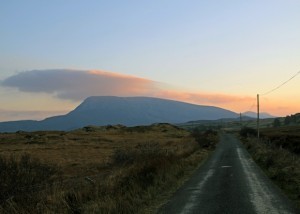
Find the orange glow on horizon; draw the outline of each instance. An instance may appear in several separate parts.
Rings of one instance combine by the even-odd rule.
[[[194,92],[190,92],[181,90],[171,89],[167,89],[166,85],[151,80],[128,75],[127,75],[99,70],[90,70],[89,73],[96,75],[103,75],[115,78],[126,79],[130,79],[133,87],[128,87],[122,90],[115,90],[116,95],[127,96],[149,96],[180,101],[194,104],[203,105],[214,106],[230,110],[238,113],[242,112],[250,111],[255,112],[257,111],[256,96],[243,95],[239,95],[216,93]],[[295,102],[290,102],[288,103],[282,99],[268,98],[263,97],[260,101],[261,107],[260,112],[267,112],[275,116],[284,116],[292,114],[299,112],[300,105]]]
[[[195,104],[219,107],[233,111],[237,113],[241,113],[249,111],[256,112],[256,95],[244,95],[239,92],[239,94],[223,93],[212,93],[200,91],[191,91],[179,89],[178,87],[155,81],[148,79],[127,75],[99,70],[85,70],[64,69],[54,72],[52,70],[34,71],[23,72],[22,75],[16,74],[16,78],[11,80],[7,86],[8,87],[19,89],[14,92],[14,96],[11,96],[12,90],[8,89],[4,92],[10,95],[3,98],[6,99],[2,108],[14,111],[20,110],[20,106],[17,102],[24,102],[27,110],[34,108],[39,111],[46,111],[53,110],[55,105],[55,110],[70,108],[74,108],[87,97],[92,96],[117,96],[128,97],[139,96],[154,97],[175,100]],[[300,102],[296,99],[297,95],[289,93],[288,98],[285,91],[281,91],[281,93],[275,93],[269,96],[262,96],[260,100],[261,112],[266,112],[276,116],[284,116],[300,112]],[[56,85],[51,82],[45,82],[45,84],[36,84],[50,77],[54,81],[60,79]],[[297,92],[298,87],[290,91]],[[28,97],[33,102],[27,103]],[[27,78],[32,76],[36,78]],[[25,98],[26,93],[29,96]],[[36,106],[41,107],[36,109]]]
[[[153,95],[157,97],[176,100],[200,105],[205,105],[214,106],[226,109],[233,111],[237,113],[241,112],[241,113],[249,111],[256,112],[257,110],[257,103],[256,96],[247,96],[235,95],[221,94],[199,93],[193,93],[181,91],[160,91]],[[299,103],[291,102],[287,103],[286,101],[279,99],[266,99],[262,98],[264,99],[260,99],[260,112],[266,112],[271,114],[275,116],[284,116],[300,112],[299,107]]]

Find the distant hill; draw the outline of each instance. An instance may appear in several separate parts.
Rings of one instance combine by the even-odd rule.
[[[182,124],[179,125],[182,125],[194,124],[203,125],[216,124],[225,123],[234,122],[238,122],[240,121],[240,117],[237,117],[233,118],[224,118],[213,120],[203,120],[189,121]],[[256,120],[256,119],[251,117],[245,116],[243,116],[242,119],[242,121],[247,121]]]
[[[128,126],[145,125],[156,123],[181,123],[193,120],[214,120],[222,118],[234,118],[238,117],[238,114],[228,110],[216,107],[197,105],[176,101],[156,98],[142,97],[124,97],[100,96],[98,97],[89,97],[75,109],[66,115],[51,117],[41,121],[24,121],[4,122],[0,123],[0,132],[14,132],[20,130],[26,131],[47,130],[70,130],[79,128],[90,125],[95,125],[99,126],[120,124]]]
[[[284,125],[296,125],[300,124],[300,113],[296,113],[296,114],[289,115],[284,118]]]
[[[241,114],[244,116],[255,118],[257,117],[257,113],[255,112],[248,111]],[[276,116],[271,115],[268,113],[263,112],[261,113],[260,114],[260,118],[262,119],[271,118],[275,118]]]

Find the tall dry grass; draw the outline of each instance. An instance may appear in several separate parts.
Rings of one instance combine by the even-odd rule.
[[[0,135],[0,162],[5,164],[0,165],[0,182],[4,190],[1,194],[0,213],[148,213],[152,213],[172,192],[176,190],[207,156],[213,147],[208,146],[210,141],[213,145],[217,139],[214,133],[205,133],[202,139],[206,142],[202,144],[199,136],[198,143],[189,132],[167,124],[158,124],[147,127],[135,127],[129,128],[120,126],[114,127],[89,127],[71,132],[47,132],[4,134]],[[14,186],[23,188],[15,188],[19,191],[14,190],[10,191]],[[13,179],[21,175],[19,179]],[[23,155],[26,150],[27,155]]]
[[[286,193],[289,198],[296,202],[299,208],[300,206],[300,156],[294,153],[287,149],[283,149],[282,147],[278,146],[267,140],[263,140],[259,141],[253,137],[248,139],[243,139],[244,144],[256,162],[275,183]]]

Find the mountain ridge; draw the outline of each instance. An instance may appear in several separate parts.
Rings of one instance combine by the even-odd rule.
[[[272,118],[276,118],[276,116],[274,116],[266,112],[262,112],[260,113],[260,117],[261,119]],[[257,117],[257,113],[256,112],[249,111],[242,113],[243,116],[247,116],[250,117],[255,118]]]
[[[213,106],[209,106],[192,104],[179,101],[149,97],[127,97],[105,96],[93,96],[87,98],[78,106],[75,109],[64,115],[47,118],[41,121],[32,121],[28,120],[24,121],[4,122],[0,123],[0,132],[14,132],[20,130],[26,131],[49,130],[63,130],[63,131],[81,128],[88,125],[95,125],[99,126],[106,125],[113,125],[120,124],[128,126],[145,125],[156,123],[173,123],[171,124],[186,122],[192,120],[202,119],[213,120],[223,118],[229,118],[236,117],[239,115],[232,111]]]

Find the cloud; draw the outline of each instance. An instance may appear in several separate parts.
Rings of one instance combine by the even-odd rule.
[[[55,70],[36,70],[21,72],[2,81],[1,85],[3,86],[16,88],[21,91],[26,92],[41,93],[41,92],[53,94],[62,99],[68,99],[76,101],[85,99],[85,98],[90,96],[111,95],[127,96],[132,95],[141,95],[149,93],[152,91],[156,84],[154,81],[149,80],[136,77],[101,71],[70,70],[62,69],[57,69]]]
[[[90,96],[145,96],[165,98],[206,105],[216,105],[226,107],[226,106],[243,105],[244,102],[246,106],[253,101],[253,97],[246,97],[222,94],[217,94],[198,92],[191,92],[179,90],[173,87],[169,87],[165,84],[138,77],[103,71],[97,70],[78,70],[57,69],[53,70],[35,70],[22,72],[7,78],[0,82],[2,86],[15,88],[23,92],[38,93],[45,93],[52,94],[61,99],[66,99],[76,101],[81,101]]]
[[[156,95],[160,97],[177,98],[175,99],[183,100],[187,100],[190,102],[195,103],[216,104],[236,103],[237,102],[245,102],[249,103],[249,102],[253,101],[254,97],[244,96],[239,96],[223,94],[206,93],[196,92],[185,92],[173,90],[161,90],[163,91],[159,91]]]

